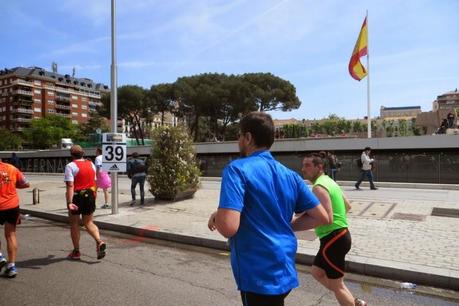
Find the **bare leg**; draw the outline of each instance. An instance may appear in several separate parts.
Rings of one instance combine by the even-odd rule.
[[[340,305],[345,306],[353,306],[355,302],[354,303],[354,298],[352,294],[346,286],[343,281],[343,277],[336,279],[329,279],[326,275],[325,271],[319,267],[312,265],[311,273],[315,279],[321,283],[325,287],[334,293],[336,298]]]
[[[16,236],[16,226],[17,225],[6,222],[4,228],[5,226],[5,237],[7,242],[8,262],[11,263],[15,263],[16,259],[17,251],[18,246]]]
[[[93,216],[92,214],[90,215],[83,215],[82,217],[83,219],[83,223],[86,228],[88,232],[98,244],[101,241],[98,227],[94,224],[93,220]]]
[[[71,215],[69,212],[69,218],[71,229],[71,237],[74,249],[79,249],[80,233],[79,222],[80,224],[80,216],[78,215]]]
[[[108,204],[109,202],[109,196],[108,189],[106,188],[103,189],[104,194],[104,198],[105,200],[104,204]]]

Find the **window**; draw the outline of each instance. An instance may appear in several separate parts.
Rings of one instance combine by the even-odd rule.
[[[48,100],[48,104],[53,105],[55,104],[55,101],[53,100]]]
[[[78,121],[76,120],[72,120],[73,125],[74,124],[78,124]]]
[[[34,110],[36,112],[41,112],[41,108],[37,107],[35,107]]]
[[[41,90],[39,89],[35,89],[34,92],[36,94],[41,94]]]
[[[78,100],[78,97],[77,96],[73,96],[72,94],[72,99],[74,100]]]
[[[41,99],[35,98],[33,99],[35,103],[41,103]]]
[[[34,85],[41,85],[41,81],[37,80],[34,80]]]
[[[87,110],[87,106],[86,105],[82,105],[82,108],[83,110]]]
[[[55,110],[53,109],[48,109],[48,113],[55,113]]]
[[[78,105],[76,104],[72,104],[73,109],[74,108],[78,108]]]
[[[73,117],[74,116],[78,116],[78,113],[76,112],[72,112]]]
[[[54,96],[54,92],[52,91],[48,91],[48,95],[50,96]]]
[[[86,118],[88,116],[86,115],[88,114],[84,113],[83,112],[82,117]]]

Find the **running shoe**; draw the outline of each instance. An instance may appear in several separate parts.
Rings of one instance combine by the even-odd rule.
[[[73,260],[80,260],[81,258],[81,252],[80,254],[79,250],[74,250],[68,254],[67,258]]]
[[[106,253],[106,244],[102,241],[100,241],[97,245],[97,259],[101,259],[105,257]]]
[[[355,298],[355,306],[367,306],[367,304],[364,300],[357,298]]]
[[[3,267],[7,264],[7,262],[6,258],[2,255],[0,255],[0,271],[1,271]]]
[[[3,275],[9,278],[13,278],[16,277],[17,273],[17,271],[16,266],[12,266],[8,268],[4,271]]]

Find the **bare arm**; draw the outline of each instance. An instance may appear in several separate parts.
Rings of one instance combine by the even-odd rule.
[[[343,199],[345,204],[346,214],[352,207],[349,200],[347,198],[343,193]]]
[[[293,219],[291,224],[294,231],[309,230],[321,225],[328,224],[329,220],[327,212],[323,206],[320,203],[319,205],[300,214]]]
[[[208,226],[211,231],[217,229],[220,234],[226,238],[229,238],[235,235],[238,230],[240,223],[240,212],[235,210],[229,209],[220,208],[211,215],[208,222]]]
[[[73,210],[78,209],[78,207],[74,204],[73,204],[74,186],[73,182],[66,182],[66,199],[67,207],[68,209]]]

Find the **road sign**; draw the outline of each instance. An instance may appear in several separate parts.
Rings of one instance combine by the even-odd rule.
[[[125,134],[119,133],[103,133],[102,146],[102,156],[103,154],[102,163],[102,170],[110,172],[126,172],[126,165],[127,153],[126,138]]]

